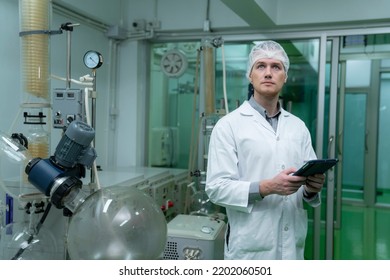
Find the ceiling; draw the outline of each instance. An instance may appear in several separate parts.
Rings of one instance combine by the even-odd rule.
[[[155,30],[163,39],[165,34],[172,34],[172,37],[192,33],[200,35],[204,34],[204,28],[205,17],[211,21],[211,32],[218,34],[260,33],[299,31],[308,31],[331,30],[345,28],[388,27],[390,23],[390,1],[386,0],[329,0],[325,1],[317,0],[206,0],[202,1],[184,0],[114,0],[110,1],[100,0],[52,0],[54,10],[58,13],[75,16],[91,25],[102,30],[118,26],[130,32],[134,32],[133,24],[138,19],[145,20],[149,23],[156,19],[160,26]],[[188,15],[190,10],[192,14],[190,18]]]
[[[294,27],[300,27],[311,28],[343,26],[361,24],[375,24],[382,23],[388,25],[390,20],[388,12],[390,5],[389,1],[383,0],[373,0],[369,1],[361,0],[328,0],[326,1],[314,0],[241,0],[219,0],[223,3],[242,19],[253,29],[283,29]]]

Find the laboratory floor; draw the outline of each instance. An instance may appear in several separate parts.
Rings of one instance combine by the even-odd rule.
[[[383,209],[342,205],[341,227],[334,230],[334,260],[390,260],[390,209]],[[324,227],[323,225],[321,239],[321,259],[325,259],[325,242]],[[312,259],[312,246],[311,242],[307,242],[305,253],[305,258]],[[309,223],[308,238],[312,238],[312,223]]]

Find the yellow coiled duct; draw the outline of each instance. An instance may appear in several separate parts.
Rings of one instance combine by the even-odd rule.
[[[21,65],[23,78],[23,91],[39,98],[49,100],[49,81],[50,77],[49,68],[49,34],[39,31],[48,31],[50,24],[50,0],[19,0],[20,18],[21,44],[21,57],[22,61]]]

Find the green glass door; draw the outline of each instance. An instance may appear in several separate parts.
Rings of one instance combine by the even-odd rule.
[[[390,72],[381,72],[380,77],[380,89],[378,117],[378,132],[377,161],[376,184],[376,200],[377,204],[390,204],[390,162],[389,158],[390,150],[390,103]],[[381,65],[387,65],[387,61],[383,61]]]
[[[352,60],[352,58],[341,63],[347,66],[340,69],[345,69],[345,79],[341,81],[339,117],[338,124],[340,133],[338,155],[342,159],[339,171],[338,185],[342,188],[342,199],[344,203],[369,207],[390,207],[389,184],[389,165],[387,155],[390,151],[388,126],[390,121],[389,112],[390,73],[383,71],[386,60],[378,59]]]
[[[339,59],[337,115],[336,121],[338,132],[336,140],[336,156],[341,160],[337,169],[334,205],[334,227],[333,232],[325,234],[332,234],[332,243],[326,244],[326,249],[333,253],[326,258],[339,259],[390,259],[390,238],[388,234],[390,227],[388,221],[390,217],[389,175],[389,166],[387,156],[390,152],[389,137],[390,75],[385,57],[389,54],[381,54],[382,58],[378,55],[371,57],[357,53],[351,54],[346,54],[341,51]]]
[[[366,148],[366,122],[367,92],[362,91],[362,92],[347,91],[345,94],[344,109],[344,123],[342,155],[341,169],[342,193],[343,198],[352,199],[362,201],[364,192],[364,164]]]

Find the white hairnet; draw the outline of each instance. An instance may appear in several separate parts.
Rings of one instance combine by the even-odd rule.
[[[254,46],[250,52],[247,67],[246,77],[249,79],[250,74],[252,70],[252,68],[256,61],[263,58],[270,58],[280,60],[284,67],[285,72],[286,76],[289,68],[289,59],[287,55],[282,46],[278,43],[274,41],[262,41]]]

